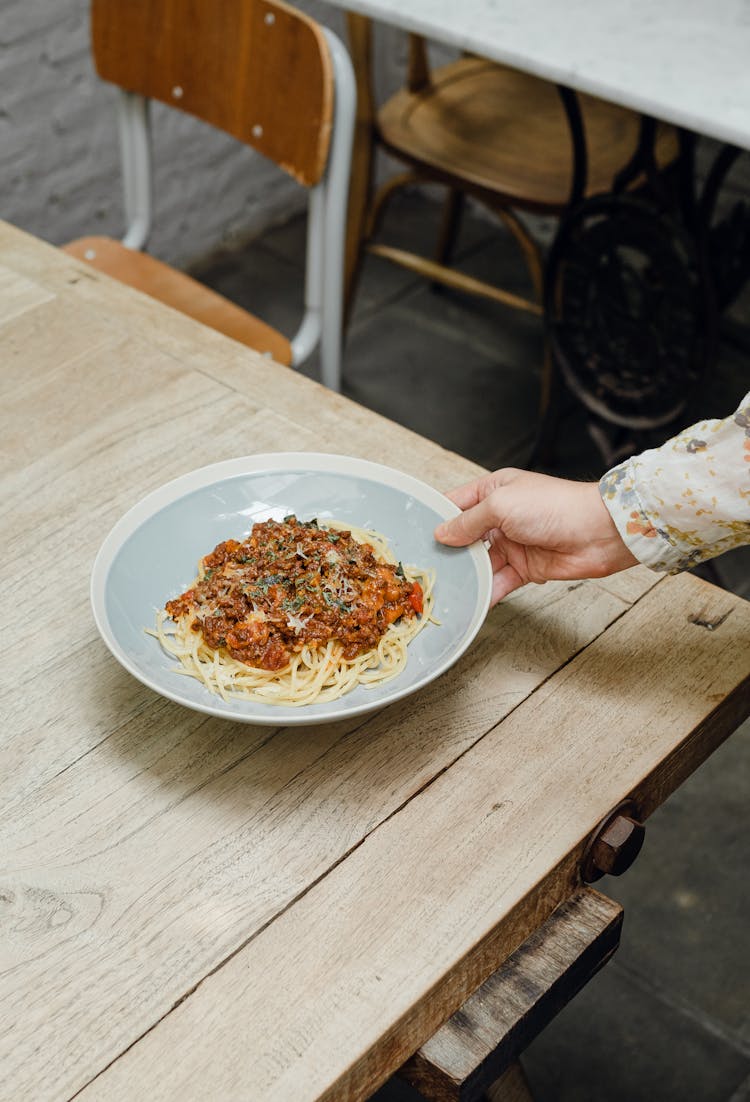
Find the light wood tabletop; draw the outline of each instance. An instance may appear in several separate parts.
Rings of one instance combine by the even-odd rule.
[[[0,793],[0,1095],[3,1100],[273,1100],[366,1099],[580,883],[581,856],[596,825],[627,796],[644,820],[750,712],[750,604],[691,576],[662,577],[641,567],[603,581],[525,587],[492,611],[475,643],[453,669],[422,691],[372,716],[316,728],[261,728],[212,718],[159,697],[120,668],[96,633],[87,595],[92,560],[113,523],[146,493],[187,470],[252,451],[325,450],[388,462],[444,490],[478,472],[473,464],[128,289],[16,229],[0,224],[0,351],[4,629]]]

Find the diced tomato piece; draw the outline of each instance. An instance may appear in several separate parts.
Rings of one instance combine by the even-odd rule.
[[[423,613],[424,603],[423,590],[418,582],[414,582],[408,600],[415,612],[421,615]]]

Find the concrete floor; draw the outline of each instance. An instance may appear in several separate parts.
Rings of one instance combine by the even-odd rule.
[[[750,720],[649,820],[644,851],[623,879],[605,878],[596,886],[626,906],[622,945],[612,961],[530,1047],[522,1059],[537,1102],[750,1102],[750,879],[748,861],[750,826]],[[534,436],[542,342],[538,320],[487,302],[431,290],[422,281],[372,256],[365,263],[345,353],[345,394],[490,468],[526,464]],[[197,276],[291,335],[300,316],[304,220],[298,219],[269,232],[246,249],[215,256],[193,269]],[[730,413],[750,385],[750,294],[745,294],[723,323],[719,364],[700,401],[706,416]],[[469,216],[463,226],[459,251],[465,269],[523,291],[527,281],[508,237],[482,219]],[[596,478],[605,467],[579,415],[566,417],[553,472],[576,478]],[[429,251],[436,223],[436,207],[421,196],[406,196],[395,205],[383,233],[397,226],[400,238]],[[721,584],[750,598],[750,547],[716,560]],[[372,1102],[416,1102],[416,1093],[395,1078],[376,1094]],[[314,360],[302,370],[316,376]]]

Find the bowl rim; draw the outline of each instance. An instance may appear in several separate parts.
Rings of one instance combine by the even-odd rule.
[[[340,703],[346,697],[318,706],[312,704],[274,717],[274,705],[256,705],[267,710],[257,714],[227,712],[225,707],[213,706],[211,702],[190,699],[149,676],[133,661],[118,640],[107,615],[106,602],[109,573],[119,552],[129,537],[144,523],[164,508],[188,494],[220,482],[246,475],[254,476],[295,470],[353,476],[380,483],[410,494],[445,519],[460,514],[460,509],[443,494],[424,481],[390,466],[340,453],[306,452],[264,452],[219,461],[179,475],[149,492],[125,512],[106,535],[93,562],[90,581],[90,601],[97,630],[115,659],[135,678],[161,696],[194,710],[228,720],[280,727],[316,724],[347,719],[379,710],[423,688],[451,668],[470,646],[483,624],[489,609],[492,587],[492,570],[487,547],[479,541],[462,550],[469,552],[477,576],[478,592],[472,617],[457,646],[417,682],[397,688],[392,681],[384,683],[383,695],[347,708]],[[253,707],[252,701],[237,701],[237,708]]]

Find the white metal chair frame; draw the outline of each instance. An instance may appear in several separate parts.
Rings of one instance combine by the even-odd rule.
[[[331,142],[325,171],[320,181],[309,189],[306,261],[303,317],[297,332],[291,340],[292,366],[302,365],[320,343],[321,375],[323,385],[340,392],[343,336],[344,257],[348,195],[356,105],[355,79],[349,54],[340,40],[332,31],[324,28],[334,74],[334,106]],[[152,227],[152,141],[147,97],[120,89],[118,115],[127,229],[120,243],[139,252],[146,246]]]

